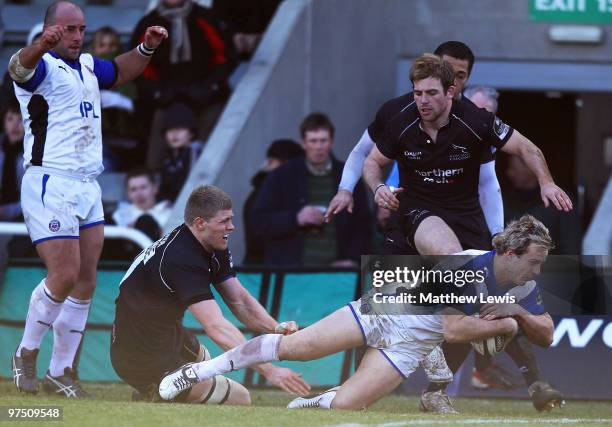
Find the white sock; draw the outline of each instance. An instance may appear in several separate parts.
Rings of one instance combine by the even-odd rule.
[[[324,393],[320,400],[319,401],[319,407],[323,409],[331,409],[332,402],[335,397],[337,393],[337,391],[330,391],[325,393]]]
[[[20,356],[21,349],[25,348],[29,350],[38,349],[45,334],[49,329],[60,313],[64,302],[57,298],[52,293],[45,285],[45,277],[32,292],[28,310],[24,332],[21,342],[17,350],[17,356]]]
[[[220,355],[210,360],[201,362],[194,364],[193,368],[200,382],[214,376],[241,369],[256,364],[269,362],[278,360],[278,348],[282,334],[267,334],[252,339],[243,344]]]
[[[54,337],[53,350],[49,370],[50,375],[54,377],[63,375],[66,367],[72,368],[76,353],[84,333],[89,311],[91,304],[91,300],[80,300],[69,296],[65,301],[60,314],[53,324]]]

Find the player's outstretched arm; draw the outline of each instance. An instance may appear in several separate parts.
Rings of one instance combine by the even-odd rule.
[[[552,202],[557,209],[568,212],[573,208],[571,200],[564,191],[555,184],[548,167],[542,151],[528,139],[517,131],[515,129],[510,138],[501,150],[510,154],[518,155],[536,176],[540,185],[541,197],[546,208]]]
[[[118,76],[115,85],[120,85],[128,82],[139,76],[144,70],[148,64],[155,50],[168,36],[168,32],[164,27],[158,26],[151,26],[146,29],[143,43],[135,48],[115,58],[115,62],[118,70]]]
[[[392,163],[392,160],[383,155],[375,145],[364,162],[363,172],[363,176],[366,183],[370,188],[374,194],[374,200],[379,207],[396,211],[399,207],[399,201],[395,194],[403,191],[403,188],[390,189],[385,183],[382,178],[382,172],[385,167]]]
[[[54,25],[44,27],[41,37],[31,45],[20,50],[12,56],[9,62],[9,74],[16,82],[23,83],[27,81],[32,77],[37,66],[43,55],[48,51],[52,49],[58,44],[62,37],[65,31],[64,26]]]
[[[344,166],[341,180],[338,191],[330,203],[325,214],[325,221],[329,222],[335,214],[341,213],[346,208],[351,214],[353,209],[353,200],[352,193],[361,176],[364,163],[366,158],[374,146],[374,142],[370,138],[367,128],[358,142],[350,153]]]
[[[238,319],[241,322],[254,332],[267,333],[278,333],[289,334],[297,331],[297,324],[294,322],[284,322],[283,327],[272,318],[261,304],[245,289],[237,278],[233,277],[220,284],[215,286],[232,312]]]
[[[494,336],[511,334],[515,335],[518,330],[518,326],[517,321],[510,317],[503,318],[492,320],[485,320],[463,314],[457,310],[452,309],[448,309],[443,317],[443,326],[444,340],[450,343],[462,343],[486,339]]]
[[[190,305],[189,309],[197,320],[203,327],[209,337],[225,351],[235,348],[247,341],[238,329],[224,317],[217,303],[213,300],[206,300]],[[294,394],[303,395],[308,394],[310,387],[301,377],[301,375],[289,369],[285,368],[277,367],[269,363],[251,366],[267,379],[274,385],[290,393]]]
[[[548,313],[537,315],[531,313],[518,304],[494,304],[488,303],[481,306],[480,311],[481,317],[485,320],[490,320],[510,316],[515,319],[530,342],[543,347],[548,347],[553,343],[554,327],[554,323],[551,317]]]

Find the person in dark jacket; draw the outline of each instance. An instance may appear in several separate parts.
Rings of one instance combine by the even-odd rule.
[[[361,182],[355,189],[355,204],[353,212],[343,212],[332,223],[325,223],[323,215],[339,183],[344,163],[335,160],[331,153],[334,133],[333,123],[323,113],[312,113],[303,120],[300,129],[305,157],[292,160],[269,174],[265,180],[255,203],[251,224],[256,236],[264,241],[264,260],[266,265],[289,266],[356,266],[360,256],[369,252],[372,220],[367,203],[365,190]]]
[[[224,23],[217,19],[210,9],[200,6],[192,0],[160,0],[159,4],[138,22],[131,38],[130,46],[136,46],[141,42],[144,31],[149,25],[160,25],[168,29],[168,40],[159,47],[141,77],[137,82],[139,97],[137,107],[144,123],[152,123],[147,156],[147,166],[153,170],[159,169],[163,160],[163,139],[159,138],[159,126],[161,110],[176,102],[186,102],[196,113],[198,127],[197,131],[199,139],[206,140],[222,111],[230,92],[228,79],[237,61],[236,54],[228,31]]]
[[[296,157],[303,157],[304,151],[300,145],[291,139],[280,139],[274,141],[267,150],[266,155],[266,161],[264,167],[257,172],[251,179],[251,183],[254,188],[247,198],[243,208],[243,221],[245,225],[245,233],[246,253],[242,264],[252,265],[263,264],[264,260],[264,244],[261,238],[256,237],[254,231],[251,226],[252,223],[251,218],[257,196],[266,177],[270,172]]]

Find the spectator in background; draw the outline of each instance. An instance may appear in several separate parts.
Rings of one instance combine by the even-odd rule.
[[[229,95],[229,87],[227,81],[235,62],[235,52],[226,30],[215,17],[212,11],[196,4],[191,0],[161,0],[157,7],[139,21],[132,36],[131,47],[141,42],[145,27],[152,25],[161,25],[169,30],[169,40],[161,45],[139,81],[139,105],[144,123],[153,123],[150,131],[147,164],[152,170],[158,170],[161,165],[163,157],[163,139],[159,138],[159,123],[162,109],[175,102],[185,102],[196,112],[198,127],[197,136],[203,140],[207,139],[217,120]]]
[[[171,210],[171,205],[167,200],[157,201],[158,187],[154,174],[144,168],[137,168],[127,173],[125,184],[128,203],[122,202],[112,216],[113,221],[119,226],[130,227],[137,229],[145,234],[154,241],[161,237],[163,226],[169,217]]]
[[[22,177],[24,173],[23,160],[23,147],[24,129],[19,105],[15,101],[7,106],[4,111],[3,118],[3,135],[0,153],[0,221],[14,221],[21,217],[20,190]]]
[[[212,7],[214,14],[228,24],[231,33],[234,46],[241,60],[249,60],[257,47],[269,23],[282,0],[214,0]]]
[[[13,81],[10,77],[7,70],[4,74],[2,84],[0,88],[0,110],[4,110],[9,107],[12,103],[16,103],[17,101],[13,84]],[[26,46],[30,46],[42,35],[43,29],[43,22],[34,25],[30,30],[27,37],[27,42]]]
[[[331,155],[334,133],[334,126],[326,115],[319,113],[312,113],[303,120],[300,129],[305,157],[292,160],[273,171],[267,176],[256,199],[250,227],[256,232],[255,237],[264,240],[264,260],[266,265],[345,266],[355,266],[361,254],[368,254],[371,235],[371,218],[363,185],[359,183],[354,191],[355,203],[353,213],[343,212],[331,223],[324,223],[324,213],[338,186],[344,165]]]
[[[497,115],[498,106],[499,92],[495,88],[486,86],[472,86],[465,89],[463,93],[464,96],[471,100],[474,104],[480,108],[483,108],[492,113]]]
[[[100,90],[100,99],[102,111],[102,132],[104,140],[103,148],[104,154],[104,166],[106,171],[124,171],[134,167],[133,161],[144,156],[143,144],[138,139],[145,129],[138,127],[138,121],[134,116],[134,100],[136,96],[136,85],[131,82],[122,86],[104,90]],[[102,59],[112,60],[122,52],[119,33],[110,26],[104,26],[94,32],[92,42],[92,54]]]
[[[539,184],[536,177],[520,158],[516,156],[508,156],[506,175],[513,188],[503,192],[504,208],[504,214],[506,222],[516,219],[525,214],[530,214],[543,223],[549,230],[552,238],[556,245],[551,254],[576,255],[581,253],[580,246],[581,238],[580,221],[574,211],[566,212],[556,210],[554,206],[544,207],[541,199]]]
[[[169,107],[164,113],[163,127],[162,131],[167,145],[161,171],[160,197],[174,203],[188,177],[189,173],[202,151],[204,144],[200,141],[195,139],[196,133],[196,125],[192,111],[188,106],[182,103],[178,103]]]
[[[266,155],[266,161],[264,165],[251,179],[251,183],[254,188],[247,198],[243,208],[243,222],[245,226],[245,232],[246,252],[243,264],[264,264],[264,244],[261,238],[256,237],[255,233],[251,226],[253,222],[251,218],[253,209],[258,195],[262,185],[266,177],[269,173],[290,160],[304,155],[304,150],[299,144],[292,140],[288,139],[280,139],[274,141],[267,150]]]

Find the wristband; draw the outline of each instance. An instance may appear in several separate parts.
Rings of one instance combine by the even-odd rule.
[[[155,51],[155,49],[151,49],[145,46],[144,41],[137,46],[137,48],[138,52],[142,55],[146,57],[151,57]]]
[[[381,187],[386,186],[385,182],[377,185],[374,191],[374,196],[375,196],[377,192]]]

